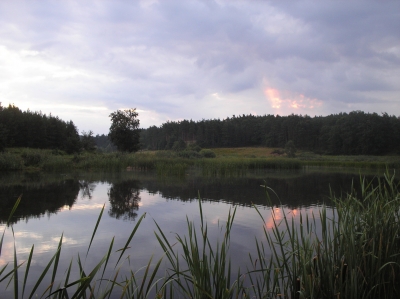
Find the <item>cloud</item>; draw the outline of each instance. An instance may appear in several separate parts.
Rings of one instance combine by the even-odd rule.
[[[305,97],[303,94],[295,94],[289,91],[280,91],[276,89],[272,88],[266,88],[265,93],[266,97],[270,104],[277,114],[281,114],[278,112],[283,111],[292,110],[296,114],[310,114],[313,110],[322,106],[322,101],[315,99]]]
[[[108,113],[123,107],[135,107],[145,112],[140,116],[142,126],[158,125],[167,120],[181,119],[224,118],[232,114],[254,113],[267,114],[275,110],[269,105],[265,105],[266,88],[276,89],[282,101],[280,114],[289,114],[303,111],[319,115],[347,111],[368,102],[368,110],[379,112],[383,110],[400,115],[400,110],[392,105],[399,99],[400,61],[400,20],[396,13],[400,8],[398,2],[356,1],[350,3],[306,1],[170,1],[17,1],[0,3],[0,77],[3,83],[0,87],[0,101],[4,104],[13,103],[24,109],[41,110],[75,122],[81,130],[92,130],[96,133],[107,133],[109,125]],[[213,94],[218,94],[222,100],[216,100]]]

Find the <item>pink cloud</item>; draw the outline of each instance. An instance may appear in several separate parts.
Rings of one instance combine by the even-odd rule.
[[[288,91],[281,91],[277,89],[273,88],[266,88],[264,92],[266,97],[270,104],[273,109],[277,110],[277,112],[285,112],[289,114],[294,110],[301,112],[307,112],[307,110],[311,110],[316,108],[322,106],[322,101],[314,98],[308,98],[302,94],[298,94]]]

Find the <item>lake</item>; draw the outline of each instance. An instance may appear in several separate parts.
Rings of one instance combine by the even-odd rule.
[[[208,225],[210,239],[216,240],[220,234],[230,209],[237,208],[231,235],[230,251],[233,269],[240,268],[244,272],[249,266],[249,254],[255,253],[255,239],[262,239],[264,226],[268,229],[273,225],[270,213],[273,208],[278,218],[285,214],[296,219],[300,213],[317,216],[321,205],[331,206],[330,192],[339,195],[350,191],[353,180],[356,186],[359,181],[359,172],[335,169],[310,168],[297,171],[267,171],[252,173],[242,177],[203,177],[193,172],[185,177],[157,177],[155,173],[129,171],[117,173],[66,173],[56,174],[34,173],[9,173],[0,175],[0,230],[4,230],[9,214],[17,198],[22,194],[22,200],[11,221],[13,226],[18,262],[26,261],[34,243],[34,253],[28,280],[28,289],[32,289],[33,279],[39,277],[56,251],[62,233],[63,242],[57,280],[63,279],[72,257],[75,263],[79,254],[88,272],[102,258],[109,248],[111,240],[115,236],[114,252],[124,246],[135,225],[142,215],[147,213],[133,238],[124,258],[121,273],[128,273],[129,269],[136,271],[147,264],[153,255],[156,261],[163,253],[154,233],[157,229],[155,222],[160,226],[166,236],[173,244],[176,234],[183,235],[187,232],[186,219],[199,223],[199,197],[201,198],[204,218]],[[11,229],[7,227],[0,259],[0,270],[8,261],[12,264],[14,252],[13,235]],[[98,218],[104,205],[104,213],[87,257],[87,249]],[[4,292],[8,279],[0,283],[0,290],[6,298],[13,296],[12,282]],[[270,192],[272,204],[268,204],[265,186],[270,187],[279,197]],[[379,173],[363,173],[370,180]],[[76,278],[80,269],[74,267],[71,275]],[[20,280],[22,284],[25,264],[20,269]],[[253,205],[257,207],[264,218],[263,222]],[[118,257],[117,253],[110,261],[115,263]],[[106,278],[111,275],[112,266],[110,272],[106,272]],[[39,297],[45,288],[38,290]],[[161,269],[160,276],[164,273]]]

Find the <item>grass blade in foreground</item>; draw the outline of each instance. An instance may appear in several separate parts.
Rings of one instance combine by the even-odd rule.
[[[318,218],[313,215],[309,218],[299,215],[299,226],[295,225],[294,218],[290,221],[284,212],[280,222],[272,210],[273,227],[270,231],[264,230],[269,252],[273,253],[269,260],[263,243],[257,242],[258,256],[250,259],[258,262],[257,268],[248,275],[254,275],[262,273],[262,278],[252,277],[253,292],[259,296],[267,296],[276,297],[280,294],[285,297],[306,298],[398,298],[400,294],[400,285],[398,281],[400,274],[400,243],[398,239],[400,232],[399,222],[400,218],[400,200],[399,185],[394,183],[394,176],[386,174],[384,180],[380,180],[375,186],[361,178],[361,194],[351,193],[339,198],[333,197],[335,208],[331,220],[327,215],[326,207],[321,208]]]
[[[236,207],[233,213],[229,212],[228,219],[226,223],[223,239],[221,243],[217,241],[216,246],[212,246],[213,242],[208,238],[207,226],[204,221],[201,202],[199,199],[200,223],[200,232],[196,233],[195,224],[187,219],[188,236],[181,237],[180,235],[176,235],[176,240],[183,252],[182,257],[185,263],[186,269],[182,270],[180,263],[178,254],[174,252],[173,248],[158,225],[158,232],[156,236],[161,246],[164,250],[170,262],[171,268],[168,277],[172,279],[172,285],[178,286],[178,291],[189,298],[221,298],[221,299],[237,297],[243,288],[240,279],[240,273],[237,275],[238,279],[232,284],[230,284],[231,270],[228,251],[229,247],[230,233],[236,211]],[[201,238],[197,238],[198,234]]]

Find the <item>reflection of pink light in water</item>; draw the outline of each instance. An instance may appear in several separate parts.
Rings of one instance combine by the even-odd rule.
[[[270,218],[266,220],[265,225],[267,229],[271,229],[275,227],[275,224],[279,225],[280,221],[284,218],[283,212],[281,208],[274,208]],[[296,209],[290,211],[289,212],[286,216],[288,219],[288,220],[294,217],[298,214],[298,210]]]

